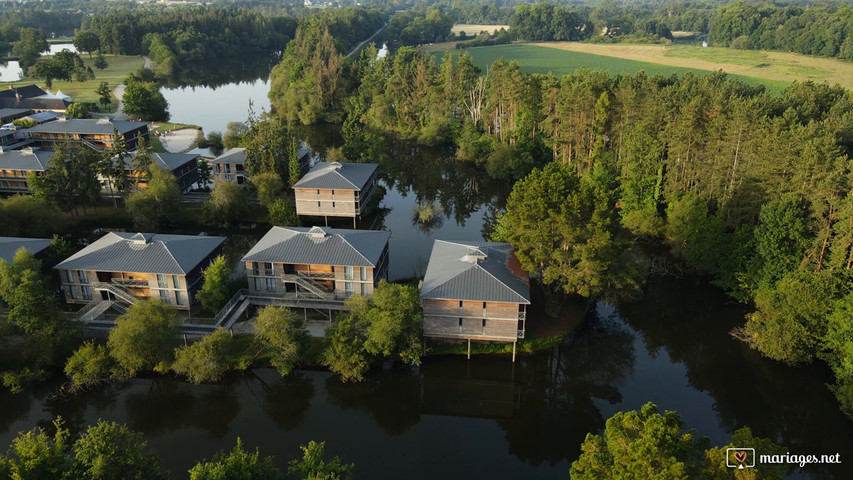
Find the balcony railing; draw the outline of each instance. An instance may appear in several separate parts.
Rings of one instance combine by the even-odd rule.
[[[334,272],[311,272],[301,271],[296,273],[298,274],[296,275],[306,278],[314,280],[334,280]]]
[[[114,284],[126,288],[146,288],[150,286],[147,280],[127,279],[121,279],[115,278],[110,281]]]

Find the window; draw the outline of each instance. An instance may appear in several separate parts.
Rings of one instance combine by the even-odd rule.
[[[259,275],[259,263],[257,262],[252,262],[252,270],[254,275]]]
[[[266,278],[266,290],[269,292],[275,292],[276,290],[276,285],[275,278]]]
[[[76,288],[72,286],[71,286],[69,287],[68,288],[69,294],[72,299],[76,300],[78,297],[76,292]]]
[[[163,289],[168,288],[166,277],[164,274],[157,274],[158,286],[159,288]]]
[[[264,264],[264,274],[267,276],[273,276],[273,267],[272,263],[267,262],[265,263]]]
[[[260,278],[256,277],[253,278],[254,282],[254,290],[256,291],[260,291],[261,289],[261,285]]]
[[[175,294],[176,301],[176,305],[184,305],[182,294],[180,291],[176,291]]]
[[[320,189],[317,189],[317,194],[319,197],[320,193]]]
[[[482,335],[486,335],[486,319],[482,319]]]
[[[354,283],[350,282],[345,282],[345,291],[346,295],[350,295],[354,293]]]
[[[83,299],[86,300],[92,300],[92,296],[91,289],[89,286],[83,286],[81,287]]]
[[[361,286],[361,294],[362,296],[366,296],[368,294],[367,291],[367,285],[366,283],[362,283]]]
[[[335,204],[337,203],[333,201],[332,204],[332,209],[335,209]]]
[[[361,270],[360,274],[360,278],[362,281],[366,281],[368,280],[367,276],[367,272],[368,270],[366,267],[362,267]]]
[[[174,288],[180,288],[179,278],[178,275],[172,275],[173,285]]]
[[[160,299],[163,303],[170,304],[170,300],[168,291],[164,290],[159,290]]]
[[[353,267],[351,266],[345,266],[345,276],[344,274],[345,280],[353,280],[354,278],[354,274]]]
[[[66,270],[65,272],[66,276],[66,279],[67,283],[71,284],[74,283],[73,276],[71,270]]]
[[[317,203],[317,207],[319,208],[321,207],[321,203],[319,200]]]
[[[463,306],[463,302],[461,299],[459,302],[459,308],[461,309]]]
[[[458,331],[460,334],[463,333],[463,320],[464,319],[460,318],[458,320]]]
[[[80,283],[86,284],[90,283],[88,281],[87,272],[82,270],[78,270],[78,278]]]

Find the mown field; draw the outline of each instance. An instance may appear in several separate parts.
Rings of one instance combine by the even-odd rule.
[[[122,82],[127,75],[143,66],[144,62],[140,56],[127,56],[105,55],[109,66],[103,70],[99,70],[93,67],[94,58],[90,59],[87,54],[82,54],[81,58],[87,66],[91,66],[95,74],[95,79],[82,82],[54,80],[51,91],[61,90],[75,101],[90,102],[98,102],[98,96],[95,92],[101,82],[106,81],[109,85],[111,90]],[[3,86],[10,85],[17,86],[35,84],[45,88],[44,81],[30,78],[14,82],[3,82]],[[114,98],[109,111],[115,111],[117,103]]]
[[[451,34],[457,35],[461,32],[465,32],[466,36],[475,36],[482,31],[493,33],[498,31],[502,28],[506,30],[510,29],[509,25],[500,25],[478,24],[454,24],[451,30]]]
[[[517,61],[525,72],[546,74],[551,73],[558,76],[562,76],[583,68],[591,70],[604,70],[614,74],[633,74],[641,70],[650,75],[660,74],[667,76],[674,74],[681,75],[691,72],[695,74],[704,75],[716,69],[706,69],[682,67],[581,52],[564,50],[538,45],[520,44],[469,48],[467,51],[473,56],[475,64],[484,71],[493,63],[500,58]],[[777,94],[787,86],[788,82],[750,77],[741,75],[734,75],[752,84],[764,84],[770,93]],[[446,49],[433,48],[430,53],[440,59]],[[453,55],[458,55],[459,50],[454,49],[450,50]],[[452,44],[440,44],[447,47]]]

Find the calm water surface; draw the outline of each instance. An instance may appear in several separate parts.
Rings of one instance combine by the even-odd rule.
[[[689,426],[718,445],[727,442],[733,430],[748,424],[756,434],[787,445],[792,453],[841,453],[841,458],[851,458],[853,429],[822,384],[830,379],[822,369],[792,369],[761,358],[725,334],[744,311],[730,304],[714,289],[686,282],[656,279],[649,284],[646,300],[617,307],[601,303],[564,343],[546,352],[521,356],[515,365],[505,356],[473,358],[435,357],[426,359],[420,371],[373,371],[363,384],[343,384],[326,372],[304,371],[283,380],[272,370],[262,369],[233,375],[219,385],[194,386],[168,378],[140,379],[69,400],[47,401],[47,387],[17,395],[0,392],[0,444],[8,443],[17,431],[48,423],[55,415],[62,415],[74,430],[102,419],[123,422],[142,433],[177,479],[198,460],[220,449],[230,449],[239,435],[248,448],[260,447],[263,454],[274,455],[282,468],[295,456],[299,445],[312,439],[327,441],[329,450],[356,464],[357,477],[383,479],[416,478],[565,478],[587,432],[601,430],[607,418],[619,410],[638,409],[649,400],[663,409],[678,410]],[[833,467],[809,466],[792,478],[853,478],[850,463]]]

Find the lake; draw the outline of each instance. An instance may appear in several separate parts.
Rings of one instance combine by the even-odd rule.
[[[4,63],[0,63],[0,82],[12,82],[20,80],[23,76],[23,72],[17,60],[13,60]],[[43,55],[52,55],[65,49],[76,52],[76,49],[72,43],[58,43],[54,44],[49,44],[49,51],[44,53]]]

